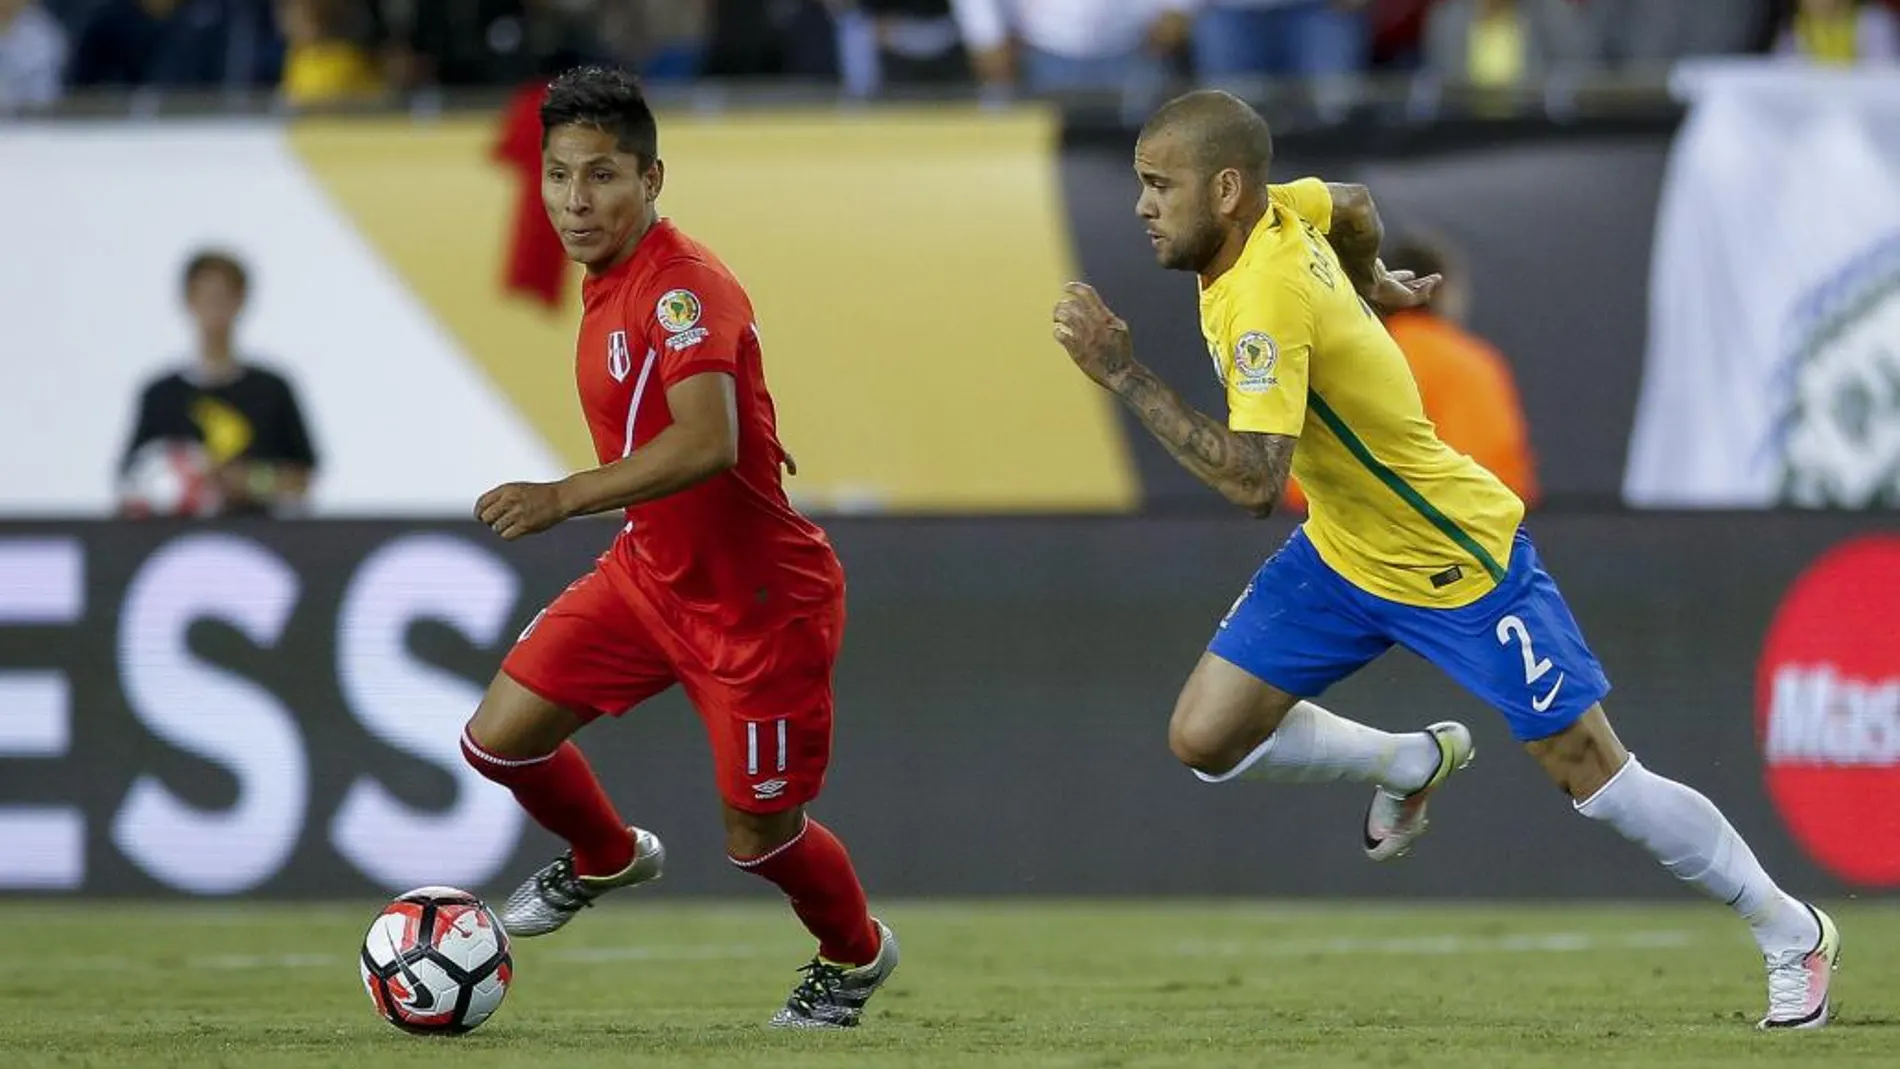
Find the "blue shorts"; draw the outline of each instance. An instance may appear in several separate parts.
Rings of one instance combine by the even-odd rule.
[[[1610,684],[1551,577],[1544,571],[1530,538],[1520,528],[1515,537],[1507,574],[1499,585],[1472,604],[1453,609],[1417,607],[1388,600],[1361,590],[1325,564],[1303,530],[1297,530],[1260,569],[1219,627],[1207,650],[1295,697],[1314,698],[1397,644],[1411,650],[1449,675],[1456,682],[1503,713],[1515,738],[1526,742],[1562,732],[1609,692]]]

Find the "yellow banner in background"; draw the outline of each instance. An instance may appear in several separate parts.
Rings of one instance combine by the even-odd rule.
[[[1054,113],[936,110],[661,115],[661,152],[669,170],[661,210],[718,252],[746,286],[755,304],[783,438],[801,466],[790,486],[798,500],[817,509],[865,508],[907,512],[1129,510],[1138,502],[1138,480],[1109,397],[1084,381],[1050,337],[1050,307],[1075,270],[1060,196]],[[513,177],[489,160],[491,122],[457,119],[439,122],[312,120],[294,126],[291,141],[312,173],[396,273],[564,458],[578,467],[593,462],[572,386],[573,330],[579,314],[577,289],[559,314],[501,294],[502,265],[517,196]]]

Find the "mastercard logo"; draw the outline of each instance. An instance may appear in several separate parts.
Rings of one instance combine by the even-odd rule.
[[[1768,794],[1794,838],[1815,862],[1846,883],[1870,887],[1900,887],[1900,535],[1857,538],[1826,553],[1798,578],[1779,607],[1767,636],[1757,676],[1757,735],[1764,762]]]

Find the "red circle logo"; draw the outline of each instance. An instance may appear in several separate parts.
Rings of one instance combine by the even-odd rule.
[[[1778,610],[1768,633],[1757,679],[1757,733],[1765,763],[1768,793],[1794,837],[1817,863],[1847,883],[1872,887],[1900,886],[1900,536],[1859,537],[1827,552],[1797,579]]]

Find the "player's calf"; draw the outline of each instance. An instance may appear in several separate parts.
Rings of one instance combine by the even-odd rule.
[[[509,789],[517,801],[536,822],[570,845],[579,872],[596,875],[621,871],[634,856],[634,841],[595,773],[571,737],[585,719],[533,693],[504,673],[499,673],[461,739],[463,759],[483,777]]]
[[[1647,769],[1617,741],[1601,708],[1595,706],[1560,736],[1528,745],[1555,781],[1572,794],[1578,814],[1606,824],[1646,850],[1675,876],[1733,910],[1748,923],[1767,964],[1770,1010],[1760,1023],[1763,1028],[1815,1028],[1827,1023],[1830,976],[1839,956],[1839,932],[1829,917],[1781,889],[1764,869],[1745,841],[1706,795]]]
[[[760,838],[759,832],[781,828],[785,816],[799,820],[792,837],[757,856],[731,856],[734,866],[774,883],[785,893],[794,912],[819,944],[817,955],[804,968],[805,978],[772,1022],[775,1027],[830,1028],[855,1026],[865,1000],[882,984],[896,965],[896,942],[887,928],[869,915],[865,893],[842,843],[823,824],[795,809],[779,814],[749,814],[727,807],[729,845],[757,847],[771,844],[776,834]]]

